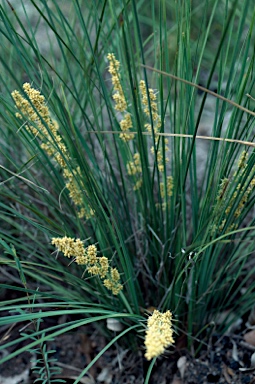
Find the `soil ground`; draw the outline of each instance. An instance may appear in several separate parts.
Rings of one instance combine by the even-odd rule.
[[[158,358],[151,375],[150,384],[205,384],[209,383],[244,384],[255,383],[255,368],[250,368],[252,355],[255,351],[255,347],[244,340],[243,335],[245,331],[239,329],[238,333],[221,336],[213,335],[208,345],[204,345],[198,356],[194,357],[188,352],[186,348],[181,346],[181,341],[177,341],[175,348],[166,352],[164,356]],[[73,384],[82,371],[103,348],[107,344],[107,340],[95,329],[89,326],[79,328],[75,333],[64,334],[48,344],[48,348],[55,350],[53,356],[58,361],[54,364],[61,368],[61,372],[55,379],[65,379],[67,384]],[[114,345],[108,350],[103,355],[90,370],[88,374],[81,379],[79,383],[90,384],[143,384],[149,364],[143,357],[143,350],[133,352],[118,345]],[[0,384],[33,384],[38,377],[33,373],[31,359],[35,358],[29,352],[25,352],[0,366]],[[18,337],[22,324],[16,324],[9,333],[8,341]],[[1,328],[0,333],[0,339],[4,337],[9,328]],[[54,325],[51,320],[45,319],[45,327]],[[1,355],[13,352],[11,348],[3,351]],[[63,317],[53,321],[61,322],[66,321]],[[23,347],[19,344],[16,348]]]

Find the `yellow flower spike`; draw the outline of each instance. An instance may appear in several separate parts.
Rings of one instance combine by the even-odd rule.
[[[28,97],[29,100],[25,99],[18,91],[13,91],[12,96],[15,102],[16,106],[21,112],[16,114],[17,117],[22,119],[23,115],[27,120],[25,126],[27,130],[32,132],[41,141],[40,146],[48,155],[53,157],[56,162],[63,170],[63,174],[70,197],[78,209],[78,215],[81,219],[83,217],[90,218],[92,215],[90,206],[87,210],[83,206],[83,196],[85,188],[81,188],[77,183],[75,179],[76,177],[82,180],[80,169],[78,166],[71,172],[67,167],[67,161],[72,161],[68,151],[68,150],[59,133],[59,125],[55,120],[51,118],[50,112],[43,95],[37,90],[31,87],[30,83],[25,83],[23,86],[24,91]]]
[[[135,153],[133,156],[133,160],[135,161],[131,161],[127,163],[127,171],[128,175],[133,176],[139,174],[141,178],[142,171],[142,167],[141,164],[140,155],[139,153]],[[135,183],[133,190],[137,190],[141,187],[142,183],[142,179],[140,178]]]
[[[118,282],[120,278],[119,272],[118,272],[116,268],[111,268],[110,274],[111,272],[111,278],[114,283],[118,283]]]
[[[133,156],[134,162],[134,164],[140,167],[141,167],[140,153],[139,155],[139,153],[135,153]]]
[[[173,181],[173,177],[171,176],[167,176],[167,194],[170,198],[172,196],[173,192],[173,185],[174,187]]]
[[[120,62],[117,60],[116,59],[114,54],[113,53],[109,53],[107,56],[107,58],[109,61],[109,73],[113,75],[111,76],[118,76],[119,66],[120,68]]]
[[[120,137],[124,142],[127,142],[134,139],[135,136],[134,133],[122,133],[121,132]]]
[[[158,114],[157,99],[155,92],[149,87],[148,91],[150,103],[148,102],[148,98],[145,80],[141,80],[139,85],[142,98],[143,111],[148,117],[152,116],[155,136],[155,145],[157,146],[159,142],[160,138],[157,134],[160,130],[162,123],[160,115]],[[169,161],[168,157],[163,160],[162,150],[157,149],[157,159],[158,169],[160,173],[164,172],[164,163]],[[145,128],[148,132],[152,134],[152,128],[151,124],[146,123]],[[155,155],[155,150],[154,145],[151,149],[151,153]],[[168,151],[169,149],[166,145],[165,147],[165,151]],[[164,140],[165,145],[168,143],[167,139]]]
[[[12,96],[14,100],[17,107],[28,120],[28,124],[26,124],[26,128],[31,130],[34,135],[39,137],[44,143],[43,144],[45,150],[48,154],[47,148],[51,153],[52,149],[52,145],[54,148],[54,140],[62,145],[61,151],[62,149],[63,154],[67,156],[68,152],[61,138],[58,133],[58,123],[51,118],[50,112],[46,104],[44,96],[40,94],[40,92],[31,87],[30,83],[24,83],[23,86],[24,91],[27,95],[30,101],[30,102],[26,99],[17,91],[12,91]],[[17,117],[22,118],[22,114],[16,113]],[[47,125],[52,135],[52,138],[46,127]],[[32,124],[34,123],[36,127]]]
[[[88,273],[90,273],[92,275],[99,275],[100,273],[100,267],[96,266],[98,265],[94,265],[92,266],[87,268]]]
[[[118,295],[123,288],[123,287],[122,285],[118,283],[119,284],[115,284],[112,289],[113,296],[114,295]]]
[[[86,265],[87,261],[86,260],[86,256],[79,256],[79,257],[77,256],[75,260],[75,262],[79,265]]]
[[[113,98],[116,104],[115,103],[115,108],[117,111],[124,112],[126,110],[127,106],[126,99],[125,101],[124,93],[123,93],[118,92],[113,95]]]
[[[118,295],[123,288],[123,286],[122,285],[118,283],[114,283],[111,279],[105,279],[103,282],[104,286],[109,290],[113,292],[112,293],[115,295]]]
[[[107,57],[109,61],[109,67],[108,71],[112,76],[112,81],[115,93],[113,96],[113,98],[116,104],[115,109],[121,112],[123,112],[126,110],[127,106],[122,86],[121,85],[121,77],[119,71],[120,66],[120,62],[116,59],[114,54],[110,53],[107,56]]]
[[[92,264],[92,265],[96,263],[97,261],[97,247],[94,245],[90,245],[86,248],[87,258],[87,262],[88,264]]]
[[[109,68],[108,70],[112,77],[113,88],[115,92],[113,95],[113,99],[115,102],[115,109],[120,112],[126,112],[123,118],[120,122],[120,127],[122,132],[120,135],[120,139],[126,142],[134,139],[135,135],[128,130],[133,127],[131,115],[125,111],[127,110],[127,103],[121,83],[121,78],[119,70],[120,66],[120,62],[116,59],[114,53],[110,53],[106,56],[109,61]]]
[[[119,293],[123,288],[123,286],[119,283],[120,277],[119,273],[116,268],[111,268],[110,271],[110,276],[109,278],[104,280],[103,283],[106,288],[110,290],[111,290],[114,295],[118,295]]]
[[[163,353],[164,353],[165,349],[174,343],[173,335],[172,322],[172,314],[169,310],[164,313],[159,312],[158,310],[154,310],[153,314],[148,318],[147,323],[147,327],[145,339],[145,345],[146,349],[145,358],[150,361],[153,358],[157,357]]]
[[[245,182],[242,187],[242,183],[237,183],[240,178],[244,177],[244,173],[247,167],[248,159],[248,155],[247,151],[243,151],[241,154],[237,163],[237,170],[233,174],[231,178],[223,178],[220,183],[216,199],[217,204],[214,211],[217,212],[221,206],[220,204],[224,203],[229,196],[227,192],[233,188],[234,186],[235,190],[225,210],[225,217],[219,227],[219,232],[223,231],[226,221],[226,217],[229,215],[234,204],[239,195],[242,194],[242,197],[234,213],[234,218],[237,219],[241,215],[244,208],[247,203],[255,185],[255,178],[252,178],[250,182]],[[238,228],[238,223],[232,223],[226,230],[227,233]],[[254,175],[255,171],[255,167],[253,167],[247,176]]]
[[[136,190],[139,190],[141,188],[142,184],[142,179],[139,179],[135,184],[133,188],[134,192]]]
[[[51,243],[57,247],[58,251],[64,252],[64,256],[68,257],[68,258],[72,257],[76,257],[77,258],[85,256],[85,249],[83,243],[80,239],[75,239],[71,238],[64,236],[66,237],[60,238],[52,238],[52,239]]]
[[[103,256],[99,258],[100,270],[99,274],[101,278],[104,278],[107,274],[109,267],[109,263],[107,258]]]
[[[135,175],[139,173],[142,173],[142,169],[141,164],[140,155],[139,153],[135,153],[133,156],[133,163],[132,161],[127,163],[127,171],[129,175]]]
[[[143,110],[145,114],[149,117],[150,117],[150,110],[151,110],[152,117],[153,121],[158,122],[158,121],[160,118],[160,116],[158,114],[158,109],[157,104],[156,102],[157,98],[153,90],[149,88],[148,91],[150,102],[150,104],[149,106],[147,92],[146,88],[146,84],[144,80],[141,80],[139,85],[142,98]]]
[[[248,157],[248,153],[247,151],[243,151],[240,156],[238,163],[238,167],[239,169],[246,168],[247,164]]]
[[[97,257],[97,249],[96,245],[92,244],[85,248],[82,241],[79,239],[74,239],[66,236],[62,238],[52,238],[51,243],[56,246],[57,250],[63,252],[64,256],[69,257],[75,257],[74,261],[79,265],[86,265],[88,273],[93,276],[97,276],[102,279],[104,279],[107,275],[107,279],[103,280],[103,284],[106,288],[110,290],[114,295],[118,295],[123,288],[123,287],[120,283],[120,274],[116,268],[110,268],[108,259],[104,256],[100,257]]]
[[[129,131],[130,128],[132,128],[132,122],[131,115],[128,113],[126,113],[123,120],[120,123],[121,130],[124,132],[127,131]]]
[[[145,126],[144,126],[149,133],[152,133],[152,128],[151,124],[147,124],[149,123],[145,124]]]

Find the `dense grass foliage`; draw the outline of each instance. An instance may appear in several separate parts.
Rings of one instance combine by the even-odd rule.
[[[101,354],[120,338],[132,348],[142,348],[146,320],[152,308],[173,315],[174,339],[186,334],[188,348],[199,340],[205,340],[215,326],[222,332],[237,318],[249,313],[254,304],[254,187],[255,183],[254,130],[254,24],[255,10],[250,0],[160,1],[109,0],[95,2],[44,0],[21,0],[18,5],[10,0],[0,4],[0,27],[2,51],[0,58],[0,102],[1,137],[0,166],[1,270],[5,271],[2,289],[6,290],[6,300],[1,302],[1,310],[8,314],[0,319],[0,324],[31,322],[34,326],[31,343],[7,356],[3,361],[16,355],[24,349],[34,348],[45,357],[47,340],[86,324],[98,321],[103,331],[108,332],[109,343]],[[41,331],[39,319],[64,314],[79,314],[79,319]],[[117,318],[125,327],[114,339],[102,320]],[[52,383],[50,366],[54,363],[45,361],[44,383]],[[32,336],[21,334],[20,339],[4,344],[5,348]],[[8,292],[18,291],[17,298],[8,300]],[[216,324],[221,313],[226,315],[224,322]],[[81,374],[81,378],[100,355]],[[96,254],[89,254],[92,245]]]

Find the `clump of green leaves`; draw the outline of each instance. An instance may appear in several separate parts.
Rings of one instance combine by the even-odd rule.
[[[188,334],[189,347],[196,338],[205,337],[199,330],[208,329],[219,313],[229,308],[232,315],[220,326],[223,331],[235,317],[240,317],[252,308],[254,301],[254,269],[247,266],[253,253],[254,221],[252,213],[254,202],[254,119],[252,94],[254,86],[254,54],[251,43],[254,38],[254,10],[250,1],[228,1],[224,7],[220,1],[210,0],[200,3],[163,1],[159,3],[140,1],[105,1],[98,4],[75,1],[64,5],[57,1],[31,0],[30,8],[21,1],[19,7],[8,2],[0,6],[2,22],[0,28],[4,54],[0,56],[1,75],[1,200],[2,240],[16,248],[27,286],[14,287],[11,280],[6,283],[9,289],[18,289],[29,295],[39,294],[35,287],[40,285],[40,296],[45,299],[42,312],[36,304],[29,304],[34,313],[14,315],[1,319],[0,323],[8,324],[72,312],[83,314],[84,318],[44,333],[36,329],[37,341],[30,343],[35,346],[81,325],[113,317],[124,323],[125,329],[109,342],[105,350],[130,331],[139,346],[142,342],[135,332],[142,329],[147,307],[154,307],[161,311],[171,310],[180,334]],[[100,257],[106,257],[112,268],[118,270],[123,289],[118,295],[112,295],[99,278],[86,276],[86,266],[70,264],[60,254],[55,258],[50,239],[66,237],[97,245]],[[49,122],[23,88],[23,83],[28,83],[43,96],[51,116]],[[15,89],[26,102],[34,118],[19,110],[11,95]],[[1,302],[1,309],[28,306],[25,294],[23,300]],[[2,268],[20,269],[9,254],[1,257]],[[243,151],[247,154],[242,171],[238,162]],[[79,194],[79,204],[70,194],[74,185]],[[57,136],[52,131],[51,121],[57,123]],[[114,54],[115,62],[109,63],[109,53]],[[205,85],[200,94],[195,84]],[[51,304],[57,305],[58,311],[51,311]],[[40,31],[48,37],[40,41]],[[53,149],[43,147],[46,141]],[[158,72],[151,71],[148,66],[155,68]],[[95,358],[82,374],[94,363]]]

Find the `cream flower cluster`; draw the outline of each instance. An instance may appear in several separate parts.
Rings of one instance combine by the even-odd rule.
[[[166,210],[169,205],[169,201],[167,198],[167,197],[171,197],[173,195],[173,191],[174,185],[173,178],[172,176],[168,176],[165,178],[167,179],[162,182],[160,182],[160,194],[163,201],[161,204],[157,203],[156,206],[159,207],[161,206],[163,210]]]
[[[51,118],[50,112],[43,95],[37,90],[31,87],[30,83],[23,84],[24,91],[29,99],[24,98],[17,90],[12,92],[12,96],[15,102],[17,108],[20,112],[16,113],[16,116],[21,119],[24,117],[27,121],[25,126],[27,130],[32,132],[41,142],[40,146],[49,156],[53,156],[58,165],[63,169],[63,174],[66,181],[66,186],[69,191],[69,196],[78,209],[78,215],[80,218],[84,217],[89,218],[93,215],[93,211],[89,206],[84,208],[83,198],[85,187],[80,188],[76,180],[82,180],[80,168],[75,166],[71,172],[67,166],[67,161],[70,162],[72,160],[66,146],[59,133],[59,127],[57,121]]]
[[[65,159],[68,160],[70,159],[67,149],[61,137],[58,132],[59,128],[57,121],[52,119],[50,115],[49,109],[46,104],[44,96],[37,90],[31,87],[30,83],[23,83],[23,89],[29,99],[29,100],[25,98],[16,90],[12,92],[12,96],[18,109],[22,113],[16,113],[16,116],[21,119],[25,117],[28,121],[26,128],[42,141],[41,146],[50,156],[54,156],[56,161],[60,166],[65,167],[66,163]]]
[[[148,117],[152,116],[154,132],[155,134],[155,143],[157,147],[159,141],[159,137],[157,134],[160,130],[162,123],[160,115],[158,113],[157,98],[155,92],[149,87],[147,96],[147,90],[145,81],[141,80],[139,86],[142,97],[143,111]],[[158,148],[157,153],[157,159],[158,169],[160,172],[164,172],[164,164],[162,152]],[[145,124],[146,130],[152,134],[152,129],[151,124]],[[151,149],[151,153],[154,154],[154,145]],[[163,143],[168,144],[168,140],[166,138]],[[167,146],[165,146],[165,151],[169,150]],[[165,162],[167,162],[170,160],[167,158],[165,158]],[[147,99],[149,94],[149,100]]]
[[[148,318],[147,323],[147,327],[145,339],[145,343],[146,351],[145,356],[147,360],[151,360],[153,358],[157,357],[163,353],[164,353],[165,349],[174,343],[173,335],[172,322],[172,314],[169,310],[164,313],[159,312],[158,310],[154,310],[153,314]]]
[[[128,162],[127,165],[127,169],[128,175],[129,175],[133,176],[139,174],[140,176],[138,180],[136,182],[133,188],[133,190],[137,190],[141,187],[142,183],[141,175],[142,171],[142,169],[140,155],[138,152],[133,155],[133,161]]]
[[[120,283],[120,276],[118,270],[115,268],[110,268],[108,260],[105,256],[99,257],[97,255],[97,248],[94,244],[84,248],[83,242],[79,239],[74,239],[66,236],[61,238],[52,238],[51,243],[56,246],[57,250],[62,252],[67,258],[74,257],[75,262],[80,265],[86,265],[88,273],[94,276],[99,276],[103,281],[103,285],[115,295],[118,295],[123,288],[123,287]]]
[[[168,197],[171,197],[173,192],[173,177],[171,176],[167,176],[166,181],[166,193]],[[164,198],[165,196],[165,186],[163,182],[161,182],[160,185],[160,189],[161,197]]]
[[[134,133],[130,132],[130,129],[133,127],[131,115],[127,111],[127,104],[124,93],[121,83],[120,68],[120,63],[115,57],[114,53],[110,53],[106,56],[109,61],[109,73],[111,74],[112,80],[113,88],[115,92],[113,96],[115,103],[115,109],[120,112],[124,112],[124,116],[120,123],[120,127],[122,131],[120,135],[121,139],[126,142],[132,140],[134,137]]]
[[[139,88],[141,97],[142,109],[147,118],[152,119],[153,125],[153,133],[152,130],[152,125],[148,123],[144,125],[146,130],[150,133],[151,137],[155,139],[155,145],[151,147],[151,152],[156,158],[158,171],[162,173],[165,172],[165,163],[169,161],[169,158],[163,156],[162,149],[159,149],[160,135],[159,135],[162,124],[161,118],[158,112],[157,96],[153,89],[147,87],[145,81],[141,80],[139,84]],[[124,117],[120,123],[121,133],[119,137],[125,141],[133,140],[135,134],[129,131],[133,127],[132,122],[131,114],[126,111],[127,107],[127,103],[121,83],[120,68],[120,62],[115,57],[114,53],[109,53],[107,57],[109,61],[109,71],[112,77],[112,81],[114,92],[113,98],[115,101],[115,109],[121,112],[125,112]],[[133,190],[138,190],[142,185],[142,166],[139,151],[133,154],[133,160],[127,162],[127,171],[128,175],[133,176],[135,180]],[[172,176],[168,176],[165,183],[161,182],[160,187],[161,197],[166,199],[165,190],[168,197],[172,196],[173,184],[173,180]],[[160,144],[164,146],[164,153],[170,149],[167,146],[168,140],[164,138],[164,142]],[[167,204],[166,200],[162,205],[164,210]],[[156,155],[155,152],[155,147],[156,145]]]
[[[249,182],[241,183],[237,183],[237,181],[244,173],[247,167],[248,155],[247,151],[243,151],[240,156],[238,162],[237,169],[234,173],[231,179],[227,178],[222,179],[218,192],[216,199],[217,203],[215,207],[214,213],[221,212],[222,208],[225,203],[228,196],[231,191],[232,187],[235,186],[235,190],[232,195],[232,196],[225,209],[225,217],[219,227],[220,233],[224,228],[227,221],[227,217],[230,213],[235,202],[238,197],[238,195],[242,194],[242,197],[234,213],[234,217],[237,219],[241,214],[243,209],[247,203],[249,199],[250,195],[254,189],[255,185],[255,176]],[[227,232],[234,230],[238,227],[238,224],[233,223],[227,228]],[[255,167],[253,167],[250,173],[255,175]],[[216,230],[216,228],[213,229]]]

